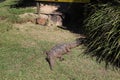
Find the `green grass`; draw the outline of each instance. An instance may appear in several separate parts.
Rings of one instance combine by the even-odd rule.
[[[48,64],[45,59],[46,55],[43,53],[48,50],[54,45],[60,42],[71,41],[71,40],[76,38],[73,34],[68,31],[63,30],[59,29],[52,30],[48,29],[45,27],[40,27],[39,25],[35,25],[30,23],[17,24],[13,21],[14,17],[15,16],[19,15],[18,11],[21,14],[25,12],[30,12],[28,11],[32,8],[27,8],[17,9],[11,10],[14,8],[9,8],[9,6],[3,6],[9,3],[10,6],[12,4],[12,0],[8,0],[3,4],[1,2],[0,6],[2,5],[0,9],[0,17],[5,17],[5,19],[0,20],[0,80],[118,80],[120,79],[120,75],[119,70],[114,70],[111,68],[105,69],[104,64],[104,63],[99,64],[94,60],[96,59],[91,59],[91,57],[84,54],[85,47],[82,44],[80,47],[73,49],[70,53],[72,54],[66,55],[64,56],[65,60],[61,62],[58,60],[56,60],[56,63],[54,67],[54,71],[51,71]],[[14,16],[11,18],[10,18],[12,14]],[[11,11],[10,13],[8,12]]]

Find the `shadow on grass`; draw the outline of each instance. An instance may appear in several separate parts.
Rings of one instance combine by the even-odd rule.
[[[0,3],[4,2],[6,0],[0,0]]]
[[[104,57],[108,55],[102,56],[102,58],[100,54],[95,54],[87,52],[86,53],[85,55],[88,55],[92,57],[90,58],[95,58],[97,63],[101,64],[104,63],[106,63],[104,65],[106,70],[110,68],[114,69],[115,70],[119,70],[120,66],[120,60],[116,60],[113,64],[113,62],[111,62],[110,58],[104,59],[106,58]],[[114,56],[111,55],[110,57],[112,58]]]
[[[84,13],[84,5],[86,4],[76,3],[72,3],[74,4],[70,4],[69,10],[68,8],[66,12],[63,12],[65,16],[64,20],[63,21],[63,26],[67,27],[65,28],[67,29],[74,33],[80,34],[84,34],[83,22],[85,18]]]
[[[18,0],[16,4],[11,6],[11,7],[15,7],[18,8],[23,7],[21,8],[26,7],[35,6],[35,0]]]

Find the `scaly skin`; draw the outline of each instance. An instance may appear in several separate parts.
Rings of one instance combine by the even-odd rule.
[[[64,59],[62,57],[62,55],[67,54],[68,54],[68,51],[69,53],[71,49],[76,47],[84,43],[85,39],[86,38],[79,38],[81,39],[77,39],[73,42],[67,43],[59,44],[53,47],[50,51],[46,52],[47,56],[46,60],[48,61],[49,65],[51,70],[53,70],[54,63],[56,58],[59,58],[60,60]]]

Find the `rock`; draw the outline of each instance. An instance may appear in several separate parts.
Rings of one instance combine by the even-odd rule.
[[[49,14],[50,14],[56,11],[57,9],[58,11],[59,6],[53,5],[44,4],[40,4],[40,13]]]
[[[40,18],[36,18],[36,23],[40,25],[45,26],[47,25],[47,21],[49,21],[45,18],[44,18],[38,17]]]
[[[62,17],[59,15],[50,15],[49,18],[48,22],[49,20],[48,26],[62,26]]]
[[[53,14],[41,14],[40,13],[39,18],[36,19],[36,23],[40,25],[46,26],[50,26],[48,27],[53,26],[62,26],[62,17],[61,16],[63,15],[56,13],[58,14],[55,13],[51,13]]]

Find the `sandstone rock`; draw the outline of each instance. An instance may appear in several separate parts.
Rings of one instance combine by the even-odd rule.
[[[49,18],[48,22],[49,20],[48,26],[62,26],[62,17],[59,15],[50,15]]]
[[[36,23],[40,25],[45,26],[47,25],[47,22],[48,20],[44,18],[39,17],[41,18],[36,18]]]
[[[40,4],[40,13],[49,14],[50,14],[56,11],[57,9],[58,11],[59,6],[53,5],[44,4]]]

